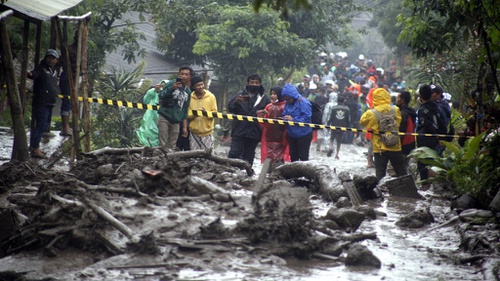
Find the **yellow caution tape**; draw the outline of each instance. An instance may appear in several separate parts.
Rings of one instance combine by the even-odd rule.
[[[196,116],[206,116],[206,117],[223,119],[252,122],[286,125],[306,127],[309,127],[317,129],[327,129],[339,131],[346,131],[370,133],[375,134],[379,134],[379,132],[369,129],[360,129],[343,127],[331,126],[309,123],[288,121],[279,119],[273,119],[258,117],[223,113],[219,112],[212,112],[198,110],[191,113]],[[133,108],[148,110],[158,110],[160,105],[154,105],[139,103],[119,101],[115,100],[89,97],[88,102],[103,104],[114,106]],[[405,133],[407,132],[390,132],[402,136],[406,135],[415,136],[422,135],[428,137],[452,137],[457,138],[462,136],[458,135],[434,134]],[[59,95],[58,98],[70,98],[69,96]],[[78,96],[78,100],[83,102],[83,97]]]

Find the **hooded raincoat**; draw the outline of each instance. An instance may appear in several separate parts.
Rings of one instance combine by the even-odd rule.
[[[396,116],[396,122],[399,127],[401,120],[401,113],[399,108],[390,104],[391,100],[390,94],[383,88],[379,88],[373,91],[373,104],[375,109],[382,113],[386,113],[390,111],[392,106],[394,107]],[[394,146],[390,147],[385,146],[382,142],[378,134],[372,134],[372,147],[374,153],[380,153],[386,151],[401,151],[401,142]],[[372,110],[368,110],[361,116],[360,123],[361,124],[368,129],[372,129],[374,131],[379,131],[379,125],[375,115]]]
[[[155,147],[158,146],[158,128],[157,124],[158,120],[158,112],[155,110],[146,110],[143,116],[140,128],[136,133],[140,142],[145,146]],[[150,88],[146,93],[143,98],[144,104],[153,105],[158,105],[159,99],[158,94],[155,90],[155,88]],[[159,84],[168,82],[168,80],[162,80]]]
[[[306,99],[302,97],[294,86],[290,84],[285,84],[282,90],[282,96],[292,98],[294,99],[293,103],[286,103],[282,116],[290,115],[293,119],[292,122],[298,122],[311,123],[312,109],[311,103]],[[305,136],[309,134],[313,131],[311,127],[305,126],[295,126],[287,125],[287,134],[292,138],[299,138]]]

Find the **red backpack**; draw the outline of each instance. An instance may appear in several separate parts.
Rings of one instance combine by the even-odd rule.
[[[415,131],[415,123],[412,119],[411,116],[407,116],[407,127],[405,133],[414,133]],[[404,135],[401,144],[404,145],[410,144],[415,142],[415,136],[409,135]]]

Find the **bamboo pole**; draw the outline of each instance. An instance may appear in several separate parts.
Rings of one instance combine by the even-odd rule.
[[[89,32],[88,23],[90,19],[90,15],[83,20],[83,31],[81,43],[81,52],[82,56],[81,69],[82,85],[82,89],[84,117],[84,130],[86,134],[84,146],[84,151],[89,153],[90,149],[90,131],[91,127],[90,118],[90,107],[88,99],[88,75],[87,71],[88,67],[88,34]]]
[[[67,21],[78,21],[77,57],[76,60],[75,74],[70,78],[74,78],[74,81],[70,81],[70,86],[73,111],[72,120],[73,118],[73,140],[75,143],[75,150],[72,150],[78,159],[81,159],[81,148],[80,143],[81,139],[77,135],[80,130],[79,130],[78,95],[80,87],[80,77],[82,77],[82,81],[81,83],[84,109],[84,119],[85,117],[84,129],[86,133],[85,142],[85,151],[90,151],[90,119],[88,96],[87,58],[88,42],[88,21],[92,13],[89,12],[81,16],[67,16],[59,15],[58,19],[64,22],[65,28]],[[65,34],[67,34],[67,30],[65,29]]]
[[[23,162],[28,161],[29,155],[27,140],[24,124],[23,111],[21,105],[21,101],[17,84],[10,41],[5,21],[4,20],[9,16],[13,14],[13,10],[9,10],[0,14],[0,32],[2,39],[1,43],[3,52],[2,66],[4,71],[6,74],[6,85],[14,132],[14,141],[11,159]],[[26,73],[21,74],[26,76]]]
[[[77,55],[76,59],[76,63],[74,76],[74,90],[76,98],[73,103],[73,95],[72,98],[72,104],[78,106],[78,112],[73,113],[73,138],[75,142],[75,149],[74,151],[78,160],[82,160],[81,152],[81,148],[80,141],[78,136],[80,131],[79,126],[80,114],[79,113],[80,108],[79,107],[78,98],[80,87],[80,79],[81,57],[81,41],[83,30],[83,25],[81,20],[78,21],[77,50],[76,55]],[[65,20],[65,25],[67,22]],[[78,126],[75,126],[76,123]]]

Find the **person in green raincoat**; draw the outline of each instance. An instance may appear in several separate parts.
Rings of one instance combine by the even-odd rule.
[[[158,128],[157,124],[158,116],[158,112],[155,110],[146,110],[143,116],[142,120],[141,125],[137,133],[138,138],[141,144],[145,146],[154,147],[158,147]],[[143,98],[144,104],[158,105],[159,99],[158,92],[164,87],[168,80],[163,80],[154,87],[148,90]]]

